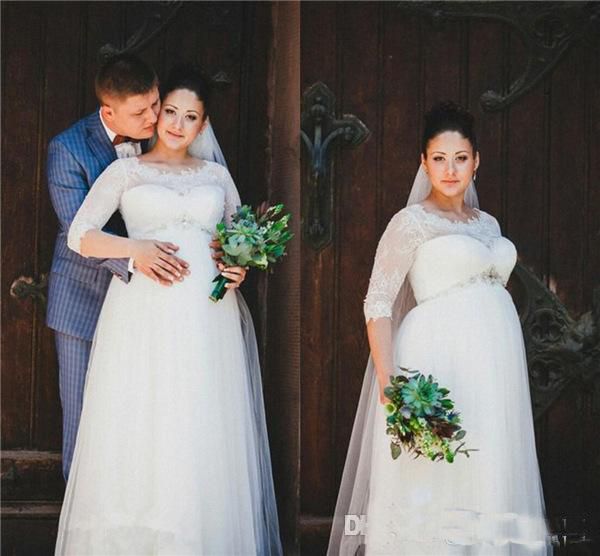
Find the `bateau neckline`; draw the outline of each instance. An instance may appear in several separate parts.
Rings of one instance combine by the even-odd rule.
[[[154,163],[147,163],[143,161],[137,156],[131,157],[128,160],[134,159],[139,167],[153,170],[161,174],[190,174],[198,171],[205,168],[207,165],[207,160],[201,160],[201,164],[191,167],[180,167],[171,169],[167,167],[162,168]]]
[[[460,225],[460,224],[467,225],[473,224],[481,222],[482,211],[477,208],[472,209],[477,213],[465,220],[458,220],[447,218],[436,213],[429,211],[420,203],[416,203],[411,206],[417,206],[425,215],[431,216],[437,219],[451,224],[455,224]]]

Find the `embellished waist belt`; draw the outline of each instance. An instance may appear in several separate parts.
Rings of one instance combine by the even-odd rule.
[[[426,302],[454,293],[472,285],[481,284],[498,285],[503,287],[507,286],[505,282],[498,272],[494,269],[489,269],[483,273],[475,275],[466,280],[453,285],[448,288],[417,301],[419,305]]]

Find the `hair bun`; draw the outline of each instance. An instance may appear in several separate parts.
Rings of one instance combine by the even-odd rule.
[[[425,155],[428,142],[439,134],[448,131],[456,131],[471,142],[474,151],[477,151],[477,142],[474,129],[475,120],[472,114],[462,106],[453,101],[442,101],[434,105],[425,115],[425,124],[422,142],[422,151]]]
[[[184,81],[193,81],[202,83],[206,88],[211,88],[212,84],[212,80],[207,74],[201,66],[193,63],[179,63],[171,68],[168,75],[167,83],[172,83]]]
[[[98,52],[97,59],[99,64],[102,65],[107,63],[111,61],[118,56],[121,52],[117,48],[110,44],[106,44],[100,48]]]
[[[474,124],[474,118],[470,112],[460,105],[452,101],[443,101],[434,105],[425,116],[426,124],[436,122],[442,120],[453,120],[467,125],[471,128]]]

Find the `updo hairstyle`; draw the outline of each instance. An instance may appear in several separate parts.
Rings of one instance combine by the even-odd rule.
[[[474,118],[471,113],[461,106],[451,101],[445,101],[434,105],[426,115],[421,147],[423,155],[426,156],[427,147],[430,141],[438,135],[447,131],[454,131],[458,132],[471,143],[474,155],[478,150],[477,140],[474,129]]]
[[[179,64],[172,68],[166,81],[161,87],[161,99],[164,101],[168,94],[176,90],[185,89],[189,90],[195,93],[198,99],[203,102],[204,110],[203,121],[208,117],[209,111],[211,92],[211,85],[210,80],[198,66],[190,64]]]

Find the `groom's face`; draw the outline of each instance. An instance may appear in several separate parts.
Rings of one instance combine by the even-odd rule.
[[[102,108],[102,116],[109,127],[117,134],[137,139],[147,139],[153,136],[160,108],[160,98],[158,88],[156,87],[148,93],[130,96],[123,98],[107,97]]]

